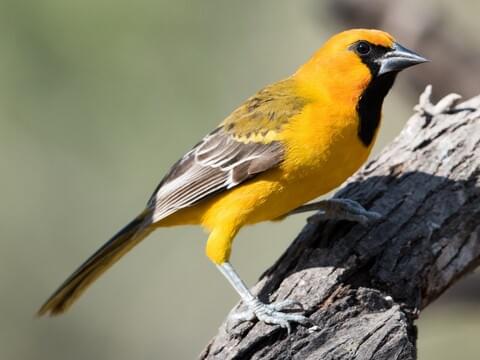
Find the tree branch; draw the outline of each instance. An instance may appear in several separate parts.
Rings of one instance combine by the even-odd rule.
[[[480,95],[446,113],[435,115],[417,113],[408,122],[401,134],[379,156],[372,160],[347,183],[335,196],[357,200],[367,208],[383,214],[384,218],[377,223],[366,228],[349,222],[328,222],[307,225],[283,255],[262,277],[253,290],[264,301],[270,302],[287,298],[298,300],[303,304],[307,314],[318,327],[317,332],[298,325],[290,336],[279,327],[249,322],[234,326],[227,321],[221,327],[218,334],[201,354],[202,359],[416,359],[416,329],[414,322],[420,311],[439,296],[458,279],[476,267],[480,260],[480,109]],[[238,311],[240,305],[231,311]]]

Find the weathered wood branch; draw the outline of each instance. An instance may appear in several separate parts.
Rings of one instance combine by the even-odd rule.
[[[372,160],[339,191],[336,196],[357,200],[367,208],[382,213],[385,217],[374,225],[367,227],[347,222],[328,222],[307,225],[279,260],[264,274],[254,290],[262,300],[269,302],[286,298],[298,300],[303,304],[309,317],[318,327],[317,332],[298,325],[290,335],[283,329],[258,322],[235,326],[226,321],[201,355],[204,359],[416,359],[416,334],[414,322],[421,310],[443,293],[449,286],[478,265],[480,258],[480,95],[446,113],[435,115],[417,113],[408,122],[401,135],[378,156]],[[238,311],[239,305],[232,311]]]

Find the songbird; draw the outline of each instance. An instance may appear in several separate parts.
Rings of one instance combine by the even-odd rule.
[[[343,219],[365,223],[380,217],[376,212],[365,210],[359,203],[346,199],[334,199],[305,204],[339,186],[365,162],[371,151],[380,125],[383,100],[392,86],[399,71],[411,66],[426,62],[426,59],[397,43],[391,35],[379,30],[353,29],[334,35],[303,65],[290,77],[265,87],[244,102],[177,162],[172,167],[154,191],[144,210],[91,256],[60,286],[38,311],[39,315],[64,313],[96,279],[149,234],[157,228],[198,223],[209,232],[205,253],[239,294],[248,310],[235,316],[238,321],[255,319],[290,329],[290,323],[308,324],[308,320],[301,311],[284,312],[296,302],[289,300],[268,305],[253,295],[235,271],[229,261],[233,239],[243,226],[269,220],[277,220],[294,213],[317,210],[316,218]]]

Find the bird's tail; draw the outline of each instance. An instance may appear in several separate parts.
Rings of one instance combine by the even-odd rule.
[[[153,230],[149,223],[148,218],[149,212],[145,211],[133,220],[116,234],[80,266],[51,296],[42,306],[37,313],[38,316],[47,315],[56,315],[64,313],[79,297],[94,281],[144,238]]]

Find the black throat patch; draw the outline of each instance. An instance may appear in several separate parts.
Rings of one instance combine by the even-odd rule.
[[[357,105],[357,112],[359,116],[359,122],[358,135],[363,144],[368,147],[372,142],[380,123],[382,107],[384,99],[395,81],[396,73],[388,73],[377,77],[373,77],[370,83],[361,95]]]
[[[383,56],[387,52],[392,49],[381,46],[370,44],[371,50],[367,55],[357,54],[365,65],[369,68],[372,78],[369,84],[359,98],[356,109],[359,116],[359,122],[358,135],[363,144],[368,147],[372,142],[381,121],[381,112],[384,99],[387,94],[393,85],[397,74],[396,72],[387,73],[379,76],[378,73],[380,66],[376,60]],[[353,52],[358,44],[358,43],[356,43],[351,46]]]

